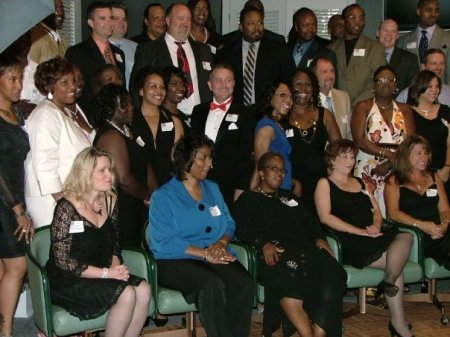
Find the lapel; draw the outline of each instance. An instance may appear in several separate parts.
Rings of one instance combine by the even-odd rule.
[[[449,34],[440,28],[441,27],[436,26],[433,34],[431,39],[429,48],[437,48],[442,49],[445,54],[450,47],[450,46],[446,45],[444,39],[445,34]]]
[[[389,63],[389,65],[393,67],[397,67],[397,66],[401,65],[402,61],[401,60],[400,54],[397,47],[394,47]]]
[[[105,60],[97,45],[93,39],[92,37],[89,37],[87,41],[88,48],[90,53],[93,57],[95,60],[97,64],[106,64]]]
[[[239,111],[236,108],[236,103],[233,101],[230,105],[230,106],[224,117],[220,126],[218,132],[216,139],[215,144],[219,144],[222,140],[224,136],[228,133],[228,129],[231,124],[234,123],[238,126],[238,121],[234,122],[231,122],[226,120],[228,115],[236,114],[237,116]]]
[[[207,118],[209,113],[209,107],[211,102],[208,102],[204,104],[203,109],[199,110],[198,113],[199,114],[198,121],[198,125],[202,128],[198,131],[202,134],[206,134],[205,133]]]
[[[197,77],[203,70],[203,61],[202,63],[203,57],[201,56],[203,56],[200,49],[196,46],[195,42],[190,39],[189,38],[189,42],[191,46],[194,56],[196,65],[195,63],[197,73]],[[210,64],[209,66],[211,67],[212,65]]]
[[[259,81],[258,75],[264,70],[266,66],[265,62],[267,58],[266,55],[271,55],[271,52],[268,47],[266,41],[263,37],[260,41],[260,44],[258,49],[258,53],[256,57],[255,71],[254,86],[255,88],[257,85],[257,81]],[[242,47],[241,49],[241,54],[242,52]]]
[[[337,60],[341,60],[341,62],[338,62],[338,71],[341,75],[342,74],[346,73],[347,69],[346,57],[345,50],[345,43],[343,37],[335,42],[335,46],[334,50],[336,55]]]
[[[342,118],[341,112],[344,111],[345,111],[346,107],[342,105],[344,105],[344,103],[339,94],[335,89],[332,89],[332,101],[334,109],[336,120],[337,120],[339,125],[341,124]]]
[[[352,55],[349,62],[347,71],[351,71],[352,68],[357,66],[361,64],[360,60],[364,60],[370,50],[367,47],[366,38],[364,35],[360,35],[354,49],[354,51],[358,49],[364,49],[365,53],[364,57]],[[344,49],[345,51],[345,46]]]
[[[302,67],[308,67],[308,60],[310,59],[312,60],[317,53],[320,47],[320,44],[314,39],[311,43],[305,54],[304,54],[300,63],[299,64],[299,68]]]

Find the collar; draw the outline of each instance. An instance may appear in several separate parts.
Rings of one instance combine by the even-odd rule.
[[[58,31],[54,30],[44,23],[42,22],[39,24],[44,28],[42,29],[46,30],[49,35],[57,42],[59,42],[61,39],[61,37]]]
[[[169,44],[177,45],[176,44],[176,42],[182,42],[183,44],[184,45],[189,44],[187,39],[184,41],[178,41],[172,36],[168,33],[166,33],[164,39],[165,37],[165,41]]]

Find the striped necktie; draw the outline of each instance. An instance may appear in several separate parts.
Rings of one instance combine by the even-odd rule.
[[[186,77],[187,83],[187,89],[185,95],[188,99],[191,96],[194,90],[192,79],[190,71],[190,66],[184,49],[181,45],[185,42],[175,42],[175,43],[178,47],[177,52],[177,56],[178,66],[184,73]]]
[[[421,38],[419,42],[419,57],[421,64],[423,61],[424,56],[428,49],[428,41],[427,32],[426,30],[422,30],[421,32],[422,34]]]
[[[252,103],[253,94],[254,86],[254,75],[255,67],[256,53],[255,49],[256,47],[254,43],[251,43],[248,50],[244,71],[243,85],[244,95],[244,105],[249,107]]]

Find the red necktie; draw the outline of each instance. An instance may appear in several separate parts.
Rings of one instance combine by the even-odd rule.
[[[112,51],[111,47],[109,43],[107,43],[105,47],[103,56],[104,56],[105,61],[107,64],[111,64],[115,65],[115,61],[113,55],[112,56]]]
[[[177,52],[177,56],[178,66],[185,74],[187,82],[187,89],[185,95],[186,97],[190,97],[193,93],[194,89],[191,76],[189,63],[185,52],[182,46],[183,42],[175,42],[178,47]]]
[[[210,109],[212,110],[219,109],[223,111],[226,111],[227,102],[225,102],[220,104],[214,103],[216,102],[211,102],[210,105]]]

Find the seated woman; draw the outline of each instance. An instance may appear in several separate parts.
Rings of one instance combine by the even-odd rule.
[[[200,319],[209,337],[248,337],[254,292],[254,285],[251,277],[227,247],[234,236],[235,225],[217,185],[206,178],[212,164],[213,141],[203,135],[188,135],[176,143],[174,151],[174,177],[152,195],[149,217],[151,224],[149,228],[150,245],[157,262],[159,284],[182,292],[188,303],[195,303],[200,312]]]
[[[443,183],[438,174],[431,173],[430,169],[431,155],[431,150],[429,142],[421,136],[416,135],[408,138],[398,149],[393,173],[389,178],[385,190],[386,205],[389,218],[400,223],[419,228],[424,234],[424,250],[425,256],[433,258],[439,264],[450,270],[450,232],[448,228],[450,220],[450,210],[447,197]]]
[[[139,336],[148,314],[150,295],[150,287],[146,281],[129,273],[127,266],[122,264],[120,256],[117,197],[113,191],[114,177],[112,156],[92,146],[82,151],[76,158],[63,187],[63,197],[58,201],[51,227],[51,243],[49,260],[46,266],[50,281],[52,303],[60,306],[81,320],[92,319],[100,316],[109,310],[106,326],[105,337]]]
[[[99,129],[93,144],[101,149],[110,152],[115,162],[114,172],[117,178],[117,184],[119,216],[120,244],[124,247],[139,247],[141,233],[145,223],[148,219],[148,206],[151,194],[157,186],[155,175],[149,161],[149,154],[145,151],[142,139],[133,134],[127,125],[133,120],[133,107],[131,103],[131,97],[124,86],[110,83],[104,86],[94,99],[94,110],[96,114],[96,122]]]
[[[342,296],[346,288],[346,274],[344,270],[334,258],[317,220],[297,199],[292,192],[279,188],[286,172],[282,155],[275,152],[267,152],[260,157],[257,165],[259,181],[255,189],[242,193],[235,205],[234,214],[237,224],[237,237],[253,244],[258,249],[258,274],[260,281],[265,287],[265,294],[271,297],[266,299],[265,311],[275,312],[274,306],[280,305],[287,317],[302,337],[325,336],[331,337],[342,336]]]
[[[385,298],[391,313],[391,320],[388,327],[392,335],[405,336],[412,336],[405,322],[402,300],[404,283],[402,271],[409,257],[412,244],[412,236],[408,233],[401,233],[396,230],[382,227],[382,218],[380,209],[372,193],[368,191],[361,178],[356,178],[352,175],[358,150],[352,141],[344,139],[331,142],[326,148],[325,159],[330,173],[328,178],[323,178],[318,182],[315,194],[315,200],[319,217],[322,223],[334,230],[342,243],[343,263],[359,268],[367,266],[385,270],[384,280],[379,284],[378,289],[380,293],[384,292]]]

